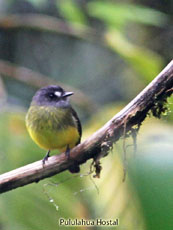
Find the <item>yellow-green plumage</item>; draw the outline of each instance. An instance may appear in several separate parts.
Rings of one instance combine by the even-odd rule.
[[[36,144],[42,148],[48,150],[45,157],[43,159],[43,166],[48,159],[50,155],[50,150],[57,149],[61,151],[65,151],[67,156],[70,157],[70,149],[79,144],[81,139],[82,129],[80,121],[76,112],[71,106],[69,102],[69,96],[73,95],[73,92],[68,92],[59,86],[55,85],[51,85],[42,88],[37,91],[33,97],[30,107],[26,116],[26,126],[31,137]],[[69,167],[70,172],[79,172],[80,169],[77,163],[73,163],[75,164]]]
[[[49,150],[57,149],[61,151],[61,152],[66,150],[68,144],[69,148],[73,148],[77,143],[80,138],[79,132],[78,131],[76,122],[74,118],[71,113],[71,108],[59,108],[52,106],[45,106],[31,105],[31,106],[28,111],[26,118],[26,125],[29,133],[31,137],[40,147],[44,149]]]

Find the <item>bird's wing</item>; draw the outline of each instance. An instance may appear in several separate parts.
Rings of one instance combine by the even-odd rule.
[[[82,128],[80,120],[76,112],[72,107],[71,110],[71,111],[74,118],[77,124],[77,127],[80,137],[77,143],[76,144],[76,145],[80,143],[81,139],[82,132]]]

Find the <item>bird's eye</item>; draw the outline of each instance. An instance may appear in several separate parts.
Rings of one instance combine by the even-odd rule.
[[[49,96],[49,98],[53,99],[54,97],[55,99],[56,95],[52,93],[51,93],[47,96]]]

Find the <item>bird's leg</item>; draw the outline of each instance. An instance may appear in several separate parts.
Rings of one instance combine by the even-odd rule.
[[[45,157],[44,157],[42,161],[44,166],[45,163],[48,159],[50,155],[50,150],[47,151],[49,152],[47,152]]]
[[[68,144],[66,148],[65,154],[68,159],[70,159],[70,149]]]

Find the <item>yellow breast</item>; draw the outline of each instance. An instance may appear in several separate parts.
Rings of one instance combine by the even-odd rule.
[[[29,133],[34,142],[39,146],[44,149],[49,150],[57,149],[61,151],[61,152],[66,150],[67,145],[69,145],[69,148],[73,148],[76,144],[80,138],[78,130],[74,120],[68,111],[66,111],[66,113],[68,112],[68,114],[64,114],[63,115],[64,111],[60,112],[54,109],[49,110],[51,111],[46,111],[44,107],[40,109],[41,108],[36,108],[32,106],[32,107],[28,112],[28,113],[26,117],[26,125]]]
[[[49,150],[57,149],[61,151],[61,152],[66,150],[67,145],[69,145],[69,148],[73,148],[75,146],[79,139],[79,134],[76,128],[71,126],[70,126],[66,128],[67,129],[57,131],[47,130],[41,131],[41,132],[37,130],[38,131],[33,130],[29,126],[28,131],[31,137],[40,147],[44,149]]]

